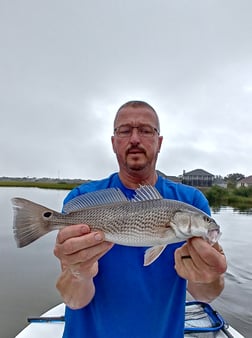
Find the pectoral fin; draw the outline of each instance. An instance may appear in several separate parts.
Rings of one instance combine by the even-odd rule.
[[[160,246],[155,246],[150,248],[145,251],[144,260],[144,266],[147,266],[151,264],[159,257],[166,247],[166,245],[158,245]]]

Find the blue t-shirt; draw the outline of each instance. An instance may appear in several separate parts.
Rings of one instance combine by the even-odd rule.
[[[114,245],[110,251],[99,260],[99,272],[94,279],[96,292],[94,297],[88,305],[78,310],[73,310],[67,307],[65,315],[66,320],[63,338],[184,338],[184,320],[186,285],[186,280],[178,276],[174,268],[174,252],[182,243],[169,244],[159,258],[149,266],[143,266],[145,248]],[[159,176],[155,186],[164,198],[179,200],[190,204],[210,214],[208,203],[203,194],[198,190],[192,187],[170,181]],[[118,174],[116,173],[105,179],[84,184],[72,190],[65,199],[64,203],[81,194],[111,187],[119,187],[129,199],[133,197],[134,191],[123,186]]]

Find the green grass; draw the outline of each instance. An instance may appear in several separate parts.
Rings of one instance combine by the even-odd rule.
[[[240,209],[240,210],[251,209],[252,207],[252,189],[251,187],[247,188],[241,187],[243,188],[227,188],[229,189],[219,187],[217,186],[213,186],[213,187],[202,190],[202,191],[208,199],[210,206],[229,206]]]
[[[75,183],[57,182],[43,182],[23,181],[19,180],[21,181],[0,181],[0,187],[24,187],[28,188],[31,187],[35,187],[45,189],[55,189],[70,190],[80,184]]]

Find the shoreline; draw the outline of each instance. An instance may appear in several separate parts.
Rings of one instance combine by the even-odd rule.
[[[244,211],[252,209],[252,198],[251,193],[247,194],[241,194],[241,191],[245,188],[237,188],[233,189],[225,188],[221,188],[214,186],[208,188],[196,187],[205,195],[208,200],[211,207],[229,206]],[[47,189],[66,190],[71,190],[76,187],[84,183],[90,182],[90,180],[64,180],[54,179],[50,180],[46,179],[40,180],[0,180],[0,187],[12,187],[35,188]],[[251,187],[246,190],[250,191]]]

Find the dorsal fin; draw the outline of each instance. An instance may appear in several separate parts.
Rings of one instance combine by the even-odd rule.
[[[136,189],[136,194],[133,199],[132,201],[138,202],[140,201],[151,200],[155,200],[164,199],[156,188],[150,185],[143,185],[145,186],[140,186],[140,187]]]
[[[128,201],[128,200],[121,190],[117,188],[109,188],[107,189],[91,192],[77,196],[65,204],[63,208],[63,212],[65,213],[69,213],[75,211],[80,210],[84,208],[102,205]]]

